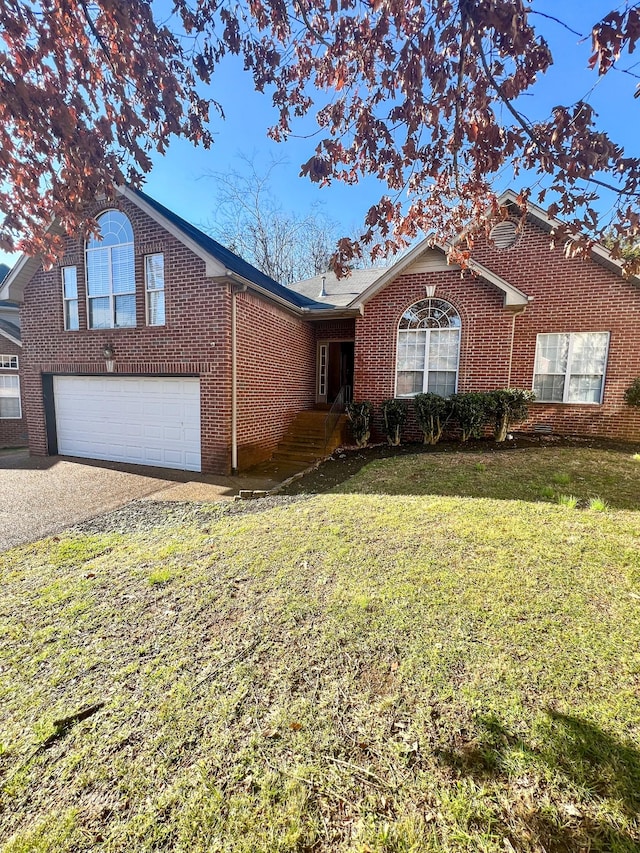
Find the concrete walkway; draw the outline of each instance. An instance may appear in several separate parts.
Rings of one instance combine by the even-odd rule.
[[[65,457],[30,457],[26,450],[0,452],[0,551],[56,533],[72,525],[95,517],[138,499],[184,501],[207,501],[232,500],[240,490],[269,490],[290,475],[282,476],[285,472],[262,466],[259,472],[247,476],[223,477],[124,464],[73,459]]]

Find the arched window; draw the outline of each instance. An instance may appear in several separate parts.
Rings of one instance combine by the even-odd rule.
[[[132,226],[127,217],[119,210],[109,210],[97,217],[101,239],[93,237],[86,242],[86,264],[88,311],[88,327],[93,329],[136,326],[134,247]]]
[[[460,343],[460,333],[461,323],[459,314],[451,304],[441,299],[429,298],[415,303],[405,311],[400,320],[398,331],[396,396],[412,396],[424,392],[431,392],[447,397],[456,392]]]

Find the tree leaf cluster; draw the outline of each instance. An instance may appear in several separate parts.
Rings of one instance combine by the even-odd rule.
[[[628,274],[640,271],[640,258],[621,255],[621,248],[640,233],[640,158],[629,154],[599,126],[594,108],[585,101],[556,105],[549,117],[529,118],[520,107],[540,76],[551,72],[554,61],[548,42],[539,30],[536,5],[520,0],[390,0],[294,1],[175,0],[168,19],[165,5],[144,0],[57,3],[18,0],[0,5],[0,209],[6,214],[0,234],[0,247],[55,256],[62,242],[48,226],[56,218],[66,231],[96,230],[85,205],[97,195],[113,196],[119,184],[141,185],[154,152],[164,153],[173,136],[208,146],[212,142],[210,111],[223,109],[213,96],[216,69],[227,55],[239,55],[259,92],[269,92],[276,115],[268,134],[276,141],[288,139],[302,116],[314,114],[320,136],[300,173],[321,186],[337,181],[352,184],[372,176],[383,183],[382,197],[368,209],[360,237],[340,239],[332,264],[341,273],[366,251],[375,260],[402,248],[422,232],[431,231],[440,241],[464,234],[466,241],[457,252],[462,262],[475,232],[506,212],[500,210],[491,184],[506,165],[528,178],[518,197],[524,211],[529,198],[565,222],[554,227],[551,240],[572,254],[588,254],[594,242],[610,232],[614,257],[620,257]],[[599,75],[615,72],[620,56],[634,51],[640,34],[640,5],[627,3],[595,22],[584,20],[593,44],[589,62]],[[610,217],[600,217],[600,193],[615,194]]]

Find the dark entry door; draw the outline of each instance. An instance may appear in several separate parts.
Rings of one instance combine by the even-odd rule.
[[[332,404],[338,395],[341,388],[345,388],[345,402],[350,401],[353,384],[354,366],[354,341],[335,341],[329,343],[328,350],[327,379],[327,403]]]

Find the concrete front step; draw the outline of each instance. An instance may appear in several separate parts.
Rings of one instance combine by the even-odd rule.
[[[345,415],[340,415],[337,420],[332,434],[325,437],[325,425],[328,415],[327,411],[306,410],[299,413],[278,446],[271,459],[275,462],[296,462],[309,464],[329,454],[344,442],[346,419]]]

